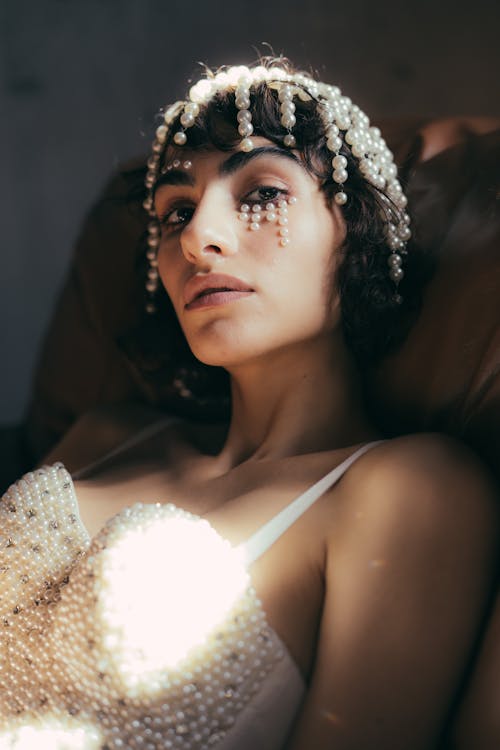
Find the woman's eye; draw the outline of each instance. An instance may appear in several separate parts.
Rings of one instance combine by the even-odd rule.
[[[260,186],[245,196],[245,202],[254,203],[263,203],[275,201],[284,198],[288,195],[288,191],[285,189],[272,186]]]
[[[184,225],[188,223],[192,217],[195,209],[191,206],[185,206],[185,205],[170,209],[162,213],[159,218],[162,227],[176,227]]]

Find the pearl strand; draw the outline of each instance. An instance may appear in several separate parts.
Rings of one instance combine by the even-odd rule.
[[[248,75],[245,71],[239,78],[237,87],[235,91],[235,105],[238,111],[237,113],[238,131],[242,138],[240,145],[241,150],[245,152],[250,152],[254,147],[253,140],[249,137],[253,134],[252,116],[250,110],[250,87],[253,82],[248,70]]]

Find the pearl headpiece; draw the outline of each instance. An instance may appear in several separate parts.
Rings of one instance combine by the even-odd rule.
[[[369,118],[347,97],[343,96],[338,87],[317,81],[302,73],[291,73],[276,64],[270,67],[259,66],[252,68],[241,66],[230,67],[215,74],[210,73],[191,87],[187,100],[176,102],[165,110],[163,123],[157,128],[145,181],[147,196],[143,204],[151,218],[148,228],[148,252],[149,269],[146,287],[150,297],[147,307],[148,312],[155,312],[153,298],[158,286],[157,254],[160,238],[158,222],[153,205],[153,192],[166,146],[172,141],[177,147],[188,143],[188,130],[194,125],[201,108],[206,105],[220,92],[234,92],[238,132],[241,137],[240,149],[247,152],[253,150],[251,99],[252,89],[264,83],[268,88],[276,90],[280,109],[280,122],[284,129],[283,144],[291,149],[297,145],[293,131],[296,121],[294,99],[316,102],[317,110],[324,126],[326,145],[332,156],[332,178],[338,188],[333,200],[341,207],[348,202],[348,160],[340,152],[343,146],[348,148],[358,163],[359,172],[378,192],[383,203],[387,242],[391,252],[388,257],[389,276],[397,288],[404,275],[402,265],[407,243],[411,235],[409,217],[405,211],[407,201],[397,177],[397,169],[393,157],[378,128],[370,126]],[[396,302],[402,298],[396,293]]]

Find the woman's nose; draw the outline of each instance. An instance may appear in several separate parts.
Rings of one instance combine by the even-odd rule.
[[[225,256],[232,255],[237,252],[237,238],[235,232],[235,225],[236,213],[224,200],[218,199],[216,195],[211,196],[207,195],[199,202],[191,219],[181,234],[181,245],[183,253],[189,262],[194,263],[211,258],[215,255]]]

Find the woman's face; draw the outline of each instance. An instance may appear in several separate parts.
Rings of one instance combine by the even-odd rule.
[[[332,276],[335,266],[335,252],[346,235],[339,209],[329,207],[316,179],[310,175],[296,156],[263,138],[254,138],[255,148],[252,152],[190,151],[186,149],[172,158],[180,159],[180,165],[169,169],[160,177],[155,195],[155,208],[161,223],[161,241],[158,254],[159,274],[174,307],[183,331],[195,356],[205,363],[230,368],[281,349],[305,344],[313,339],[327,338],[335,324],[337,301],[332,295]],[[256,204],[262,206],[260,226],[256,231],[250,228],[251,221],[242,221],[240,208],[244,203],[251,211]],[[278,207],[280,201],[286,201],[287,224],[266,219],[266,206],[271,203]],[[285,238],[279,231],[289,229]]]

